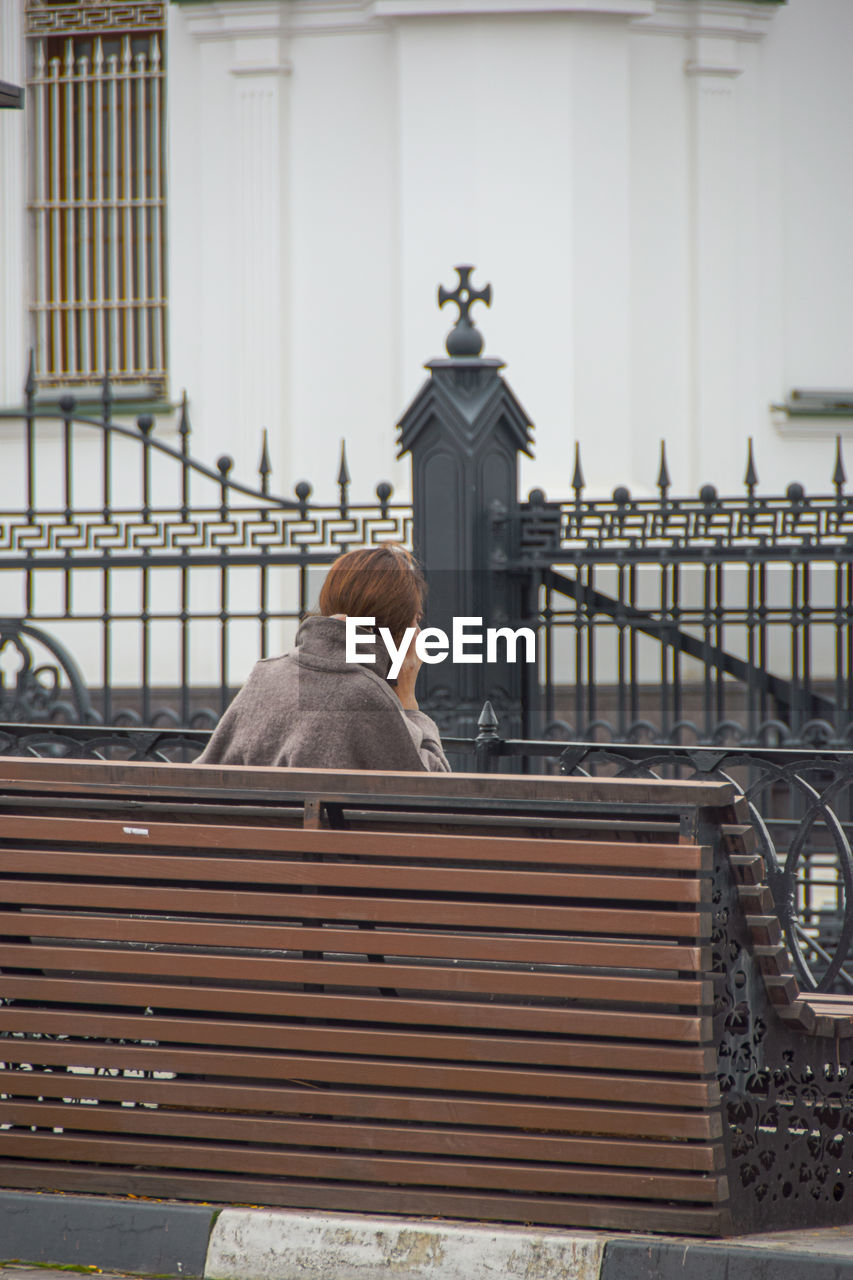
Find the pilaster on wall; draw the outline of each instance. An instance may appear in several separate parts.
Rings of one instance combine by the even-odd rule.
[[[635,26],[635,32],[683,37],[686,98],[689,116],[687,183],[688,238],[690,269],[688,310],[690,318],[690,434],[687,452],[688,488],[717,479],[730,448],[746,450],[742,436],[750,434],[749,422],[743,423],[743,364],[757,359],[748,334],[741,267],[740,241],[747,207],[757,197],[748,182],[758,183],[758,174],[748,175],[745,187],[743,156],[749,152],[748,139],[761,124],[743,106],[743,77],[755,74],[751,48],[764,37],[779,6],[775,3],[751,3],[746,0],[658,0],[655,16]]]
[[[628,24],[579,19],[572,26],[571,238],[572,252],[572,396],[574,437],[581,447],[585,477],[592,488],[609,491],[615,484],[614,464],[620,459],[619,475],[625,478],[633,434],[630,336],[630,124]],[[568,453],[564,443],[563,489],[568,479]]]
[[[268,428],[276,490],[283,485],[289,429],[288,401],[289,297],[286,262],[289,161],[287,130],[290,63],[282,0],[233,0],[179,6],[176,35],[184,42],[188,86],[176,85],[172,98],[172,134],[195,179],[173,182],[173,244],[188,248],[186,263],[173,256],[173,377],[188,387],[197,423],[204,424],[204,453],[231,453],[243,478],[250,478],[258,464],[261,428]]]
[[[21,403],[26,372],[26,232],[25,111],[9,109],[0,111],[0,265],[0,406],[13,406]],[[0,80],[19,85],[25,84],[26,74],[23,29],[23,0],[5,0],[0,6]]]
[[[689,93],[692,122],[691,195],[692,214],[691,239],[693,321],[691,351],[693,416],[694,422],[689,460],[691,489],[713,474],[709,464],[720,443],[719,431],[734,420],[737,411],[738,295],[736,239],[738,226],[737,177],[737,79],[742,73],[736,41],[697,33],[690,40],[690,55],[684,67],[690,81]]]

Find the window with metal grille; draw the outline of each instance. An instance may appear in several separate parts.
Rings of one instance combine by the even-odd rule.
[[[30,47],[28,104],[32,131],[30,156],[31,296],[36,382],[41,387],[94,385],[108,373],[113,381],[154,395],[165,393],[167,369],[165,106],[165,3],[128,3],[123,0],[26,0],[27,32]]]

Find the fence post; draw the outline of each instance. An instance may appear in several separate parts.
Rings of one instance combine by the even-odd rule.
[[[400,454],[412,454],[413,548],[425,567],[429,586],[427,624],[453,634],[453,618],[482,619],[481,627],[517,627],[521,612],[523,584],[505,569],[513,555],[518,501],[518,453],[531,453],[531,423],[499,371],[505,366],[499,358],[481,356],[483,338],[471,322],[469,311],[476,300],[491,304],[491,286],[476,291],[470,284],[472,266],[459,266],[456,290],[438,289],[439,306],[452,301],[460,314],[446,341],[447,357],[428,361],[429,376],[399,422]],[[522,661],[485,663],[485,650],[469,645],[470,653],[480,652],[483,661],[451,661],[423,667],[419,682],[419,700],[446,734],[475,737],[479,713],[485,700],[492,702],[506,736],[520,733],[524,665]]]

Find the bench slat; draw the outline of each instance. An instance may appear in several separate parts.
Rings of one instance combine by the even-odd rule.
[[[0,968],[43,968],[53,972],[95,972],[110,976],[118,974],[164,976],[179,978],[291,984],[314,983],[361,988],[378,986],[463,994],[486,994],[625,1003],[705,1006],[714,998],[710,980],[601,976],[582,973],[521,972],[505,968],[472,969],[460,965],[446,966],[383,964],[380,970],[365,963],[338,962],[334,960],[252,957],[171,951],[151,951],[130,947],[122,949],[29,945],[25,947],[0,944]],[[519,946],[519,964],[525,961],[524,948]]]
[[[244,917],[305,918],[372,923],[415,923],[452,928],[508,929],[518,932],[538,930],[557,933],[704,940],[711,935],[711,912],[707,910],[655,911],[638,908],[574,907],[544,905],[538,902],[474,901],[463,902],[424,898],[374,898],[366,896],[291,894],[244,890],[165,888],[147,885],[96,885],[59,879],[51,882],[0,879],[0,894],[5,902],[32,905],[124,909],[138,913],[161,910],[173,914],[202,914]]]
[[[119,982],[106,979],[50,978],[9,974],[2,979],[4,995],[43,1004],[48,1002],[159,1008],[286,1017],[335,1018],[349,1022],[405,1023],[437,1026],[551,1032],[558,1034],[656,1040],[673,1043],[708,1042],[711,1035],[711,1018],[704,1016],[630,1010],[626,1011],[487,1003],[470,1000],[446,1001],[429,998],[403,998],[315,992],[267,991],[243,987],[182,987],[166,984]]]
[[[605,1194],[617,1197],[688,1200],[694,1202],[717,1202],[725,1177],[721,1174],[678,1175],[674,1173],[581,1168],[550,1165],[540,1168],[523,1164],[434,1160],[415,1161],[375,1154],[330,1154],[289,1149],[278,1151],[232,1145],[145,1141],[113,1136],[109,1144],[99,1142],[96,1160],[103,1163],[156,1165],[164,1169],[179,1168],[217,1171],[226,1168],[235,1173],[433,1186],[541,1193],[552,1195]],[[92,1139],[63,1134],[0,1132],[0,1156],[29,1155],[36,1159],[93,1160]]]
[[[160,917],[141,919],[137,917],[0,911],[0,935],[46,938],[70,938],[298,951],[321,950],[328,952],[514,962],[522,955],[525,963],[600,966],[624,969],[698,971],[711,968],[711,948],[606,942],[593,939],[565,941],[534,935],[507,937],[468,936],[460,932],[445,934],[330,928],[312,928],[299,925],[226,924],[221,921],[171,920]]]
[[[119,821],[10,815],[3,820],[3,840],[41,840],[49,843],[128,844],[146,850],[164,846],[181,849],[325,854],[410,859],[449,859],[551,863],[569,866],[604,866],[686,871],[711,869],[711,849],[695,845],[583,841],[536,837],[522,838],[474,835],[437,835],[408,831],[345,831],[255,826],[149,822],[139,822],[147,836],[128,834],[128,824]]]
[[[381,1056],[490,1062],[527,1063],[537,1066],[612,1068],[616,1061],[629,1070],[712,1075],[716,1069],[716,1054],[712,1048],[683,1048],[659,1043],[647,1045],[628,1042],[615,1047],[612,1042],[549,1038],[505,1038],[468,1032],[455,1035],[424,1031],[408,1032],[357,1027],[336,1027],[179,1018],[80,1012],[69,1010],[23,1010],[13,1007],[0,1008],[0,1031],[21,1031],[155,1041],[176,1044],[244,1046],[254,1049],[299,1049],[305,1052],[351,1053]]]
[[[357,1090],[312,1089],[263,1086],[241,1081],[225,1084],[199,1080],[167,1080],[33,1071],[0,1070],[0,1084],[9,1096],[51,1097],[144,1102],[165,1106],[223,1109],[241,1114],[257,1112],[435,1124],[496,1127],[582,1135],[707,1142],[721,1138],[722,1128],[719,1113],[653,1107],[601,1106],[553,1101],[545,1103],[483,1099],[457,1094],[362,1093]]]
[[[80,1067],[136,1069],[220,1077],[292,1081],[317,1081],[383,1088],[528,1095],[536,1097],[569,1098],[608,1102],[639,1102],[682,1108],[702,1107],[719,1099],[717,1082],[654,1077],[605,1074],[587,1075],[569,1070],[562,1072],[500,1067],[493,1068],[427,1063],[397,1063],[384,1059],[310,1057],[282,1052],[275,1055],[207,1049],[155,1048],[148,1046],[11,1040],[1,1050],[6,1063],[69,1064]]]
[[[325,1209],[369,1213],[391,1213],[420,1217],[431,1215],[478,1220],[540,1223],[549,1225],[614,1230],[648,1231],[653,1221],[655,1230],[677,1234],[716,1235],[731,1232],[727,1206],[657,1204],[653,1207],[628,1201],[571,1198],[490,1195],[448,1191],[345,1185],[325,1186],[317,1183],[264,1181],[191,1173],[150,1173],[134,1169],[105,1169],[75,1168],[39,1161],[23,1167],[13,1161],[0,1161],[0,1179],[5,1186],[38,1188],[57,1185],[58,1177],[72,1191],[143,1195],[151,1197],[274,1205],[292,1208]]]
[[[360,1122],[302,1120],[168,1109],[168,1126],[173,1136],[272,1145],[346,1148],[521,1160],[530,1163],[584,1164],[710,1173],[723,1169],[723,1145],[694,1145],[666,1142],[543,1136],[495,1130],[476,1130],[427,1126],[371,1125]],[[30,1104],[0,1101],[0,1122],[48,1128],[55,1126],[76,1132],[112,1131],[120,1126],[122,1133],[162,1135],[164,1115],[139,1108],[120,1110],[74,1104],[58,1105],[41,1102]]]
[[[510,895],[533,897],[603,898],[678,903],[696,903],[709,893],[707,883],[692,878],[672,879],[658,876],[603,875],[529,871],[407,867],[401,868],[392,864],[331,862],[213,858],[133,853],[92,853],[4,849],[0,851],[0,874],[13,873],[149,880],[218,882],[366,888],[439,893]]]

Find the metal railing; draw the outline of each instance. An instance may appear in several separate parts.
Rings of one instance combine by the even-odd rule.
[[[673,497],[663,450],[656,495],[637,499],[621,486],[608,498],[586,498],[580,459],[576,458],[572,500],[549,501],[536,489],[514,515],[496,512],[493,523],[512,525],[515,551],[505,568],[528,582],[529,620],[540,631],[541,671],[537,689],[528,690],[529,730],[560,719],[568,736],[586,740],[848,747],[853,741],[853,497],[845,492],[846,478],[839,439],[831,478],[834,494],[811,496],[796,482],[783,495],[759,496],[751,441],[748,449],[744,495],[722,497],[708,484],[694,497]]]
[[[189,456],[190,420],[185,399],[180,416],[177,448],[154,435],[152,417],[140,416],[134,428],[115,422],[111,380],[104,381],[99,416],[82,415],[70,396],[51,409],[37,406],[32,369],[22,415],[0,414],[21,430],[18,441],[9,436],[10,457],[21,462],[0,478],[0,711],[1,719],[212,727],[245,679],[252,661],[289,648],[299,622],[316,598],[320,580],[312,576],[348,549],[391,540],[411,544],[411,507],[392,503],[391,484],[379,483],[373,504],[351,504],[345,449],[342,453],[335,504],[311,503],[312,485],[300,481],[292,498],[273,494],[265,434],[261,444],[256,488],[232,478],[232,459],[221,456],[212,468]],[[49,437],[49,463],[40,452],[42,436]]]

